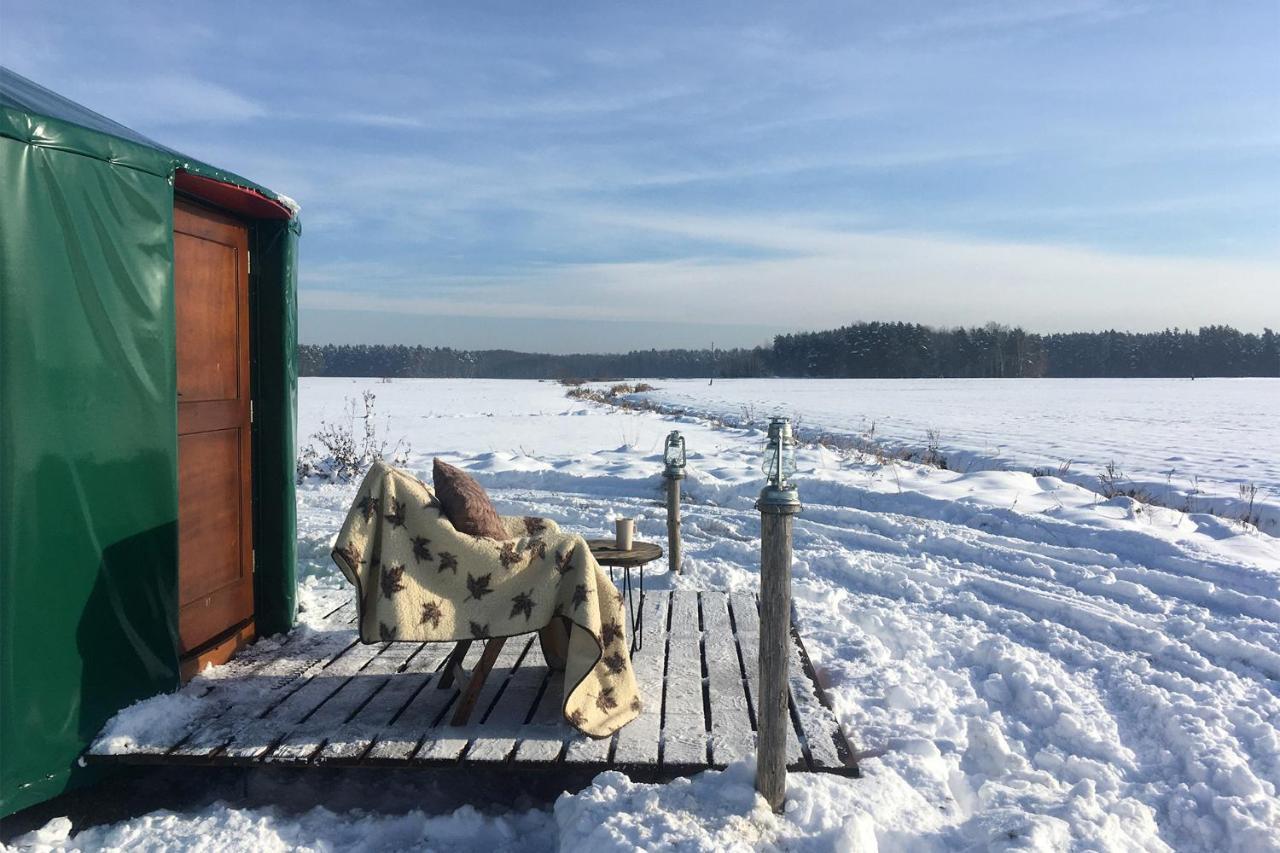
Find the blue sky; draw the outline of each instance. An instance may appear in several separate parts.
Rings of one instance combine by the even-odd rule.
[[[1280,325],[1280,5],[1274,2],[746,3],[75,3],[4,0],[0,12],[0,62],[153,138],[278,189],[302,203],[301,338],[307,342],[388,342],[566,351],[764,343],[779,332],[881,318],[947,325],[1001,321],[1039,330],[1191,326],[1220,321],[1249,329]]]

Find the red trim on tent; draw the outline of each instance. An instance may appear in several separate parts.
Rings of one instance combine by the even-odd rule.
[[[179,170],[175,174],[175,187],[209,202],[216,206],[249,218],[262,219],[289,220],[293,214],[284,204],[269,198],[257,191]]]

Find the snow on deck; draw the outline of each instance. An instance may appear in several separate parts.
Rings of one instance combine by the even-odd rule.
[[[447,723],[459,689],[437,687],[452,643],[407,643],[363,644],[356,641],[354,603],[344,604],[323,619],[318,630],[296,632],[279,645],[218,669],[216,677],[201,678],[180,693],[143,702],[114,718],[89,750],[87,759],[99,763],[312,766],[538,766],[572,765],[589,770],[620,768],[672,776],[725,766],[755,753],[759,629],[757,599],[747,593],[654,591],[643,597],[645,643],[632,657],[644,707],[641,715],[610,738],[592,739],[575,732],[562,718],[562,674],[549,671],[534,633],[506,642],[481,692],[470,722],[460,727]],[[856,775],[853,752],[825,700],[797,633],[792,646],[788,763],[791,769]],[[483,646],[473,643],[464,667],[473,667]]]

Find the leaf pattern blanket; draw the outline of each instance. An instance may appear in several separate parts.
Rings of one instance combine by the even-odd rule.
[[[499,541],[458,532],[442,511],[431,488],[407,473],[377,461],[366,476],[334,545],[333,558],[357,589],[361,640],[366,643],[397,641],[441,641],[512,636],[538,630],[547,661],[565,668],[563,710],[567,722],[590,737],[606,737],[636,717],[641,708],[625,636],[623,600],[580,536],[564,533],[549,519],[503,517],[510,538]]]

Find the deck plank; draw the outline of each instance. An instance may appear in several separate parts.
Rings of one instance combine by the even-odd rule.
[[[672,595],[663,709],[661,763],[665,765],[708,765],[708,743],[702,681],[701,639],[697,592],[689,590],[675,590]]]
[[[315,760],[319,762],[354,762],[364,755],[372,744],[387,728],[420,690],[428,689],[440,666],[453,648],[453,643],[420,643],[415,653],[402,670],[388,678],[388,682],[354,717],[334,730]]]
[[[305,635],[301,632],[293,632],[280,644],[252,644],[231,660],[214,668],[207,674],[199,674],[183,689],[183,693],[201,700],[202,709],[184,729],[141,733],[125,748],[128,753],[141,756],[161,756],[171,751],[192,733],[213,724],[214,720],[234,709],[242,697],[234,688],[247,682],[258,684],[272,676],[273,668],[280,657],[296,654],[310,643],[316,642],[314,635]],[[104,753],[108,745],[95,741],[90,748],[90,753]],[[113,748],[122,748],[117,742]]]
[[[558,761],[565,747],[566,741],[574,734],[563,717],[563,672],[553,671],[549,675],[541,696],[529,722],[524,728],[514,756],[515,762],[538,764]]]
[[[729,599],[736,629],[735,637],[740,648],[748,682],[749,698],[753,708],[758,708],[759,682],[759,615],[757,597],[752,593],[729,593]],[[787,727],[786,742],[786,756],[789,769],[804,770],[809,769],[806,764],[799,734],[793,724]]]
[[[460,692],[454,687],[440,689],[437,684],[438,676],[418,692],[394,721],[380,732],[364,758],[371,763],[407,763],[414,754],[437,720],[443,721],[444,713],[452,704]],[[482,652],[482,644],[473,643],[463,662],[464,669],[474,667]],[[449,655],[453,648],[453,643],[440,643],[445,656]]]
[[[535,710],[534,703],[549,673],[539,640],[535,636],[505,687],[490,706],[463,760],[474,763],[504,762],[514,751],[526,718]],[[478,707],[476,712],[486,710]]]
[[[277,742],[285,737],[391,644],[357,644],[307,680],[305,684],[260,718],[254,719],[237,728],[222,749],[222,754],[235,761],[243,761],[260,758],[270,751]]]
[[[814,769],[839,769],[848,765],[837,748],[837,738],[844,746],[844,735],[834,714],[819,698],[813,681],[807,671],[797,639],[793,635],[788,673],[794,713],[799,719]]]
[[[258,671],[247,682],[253,693],[248,697],[240,696],[235,707],[198,730],[172,750],[170,755],[191,758],[208,758],[228,742],[241,727],[264,715],[303,686],[336,658],[356,648],[358,643],[355,633],[347,631],[333,631],[319,634],[315,643],[305,645],[295,653],[285,654]]]
[[[670,594],[664,590],[646,593],[643,603],[643,622],[646,642],[631,658],[638,689],[641,693],[642,709],[638,717],[618,732],[614,762],[621,765],[658,765],[662,726],[662,688],[666,649],[667,617],[670,599]]]
[[[611,752],[616,734],[600,738],[593,738],[573,730],[570,735],[567,748],[564,753],[564,762],[571,764],[607,764]]]
[[[708,590],[700,595],[704,628],[704,656],[707,664],[711,719],[711,765],[719,768],[755,752],[756,739],[748,709],[747,688],[743,677],[730,619],[726,593]]]
[[[355,624],[358,616],[354,595],[325,615],[322,621],[335,627],[344,627]]]
[[[298,725],[290,730],[276,747],[264,755],[266,761],[274,763],[305,763],[318,753],[335,730],[350,719],[368,701],[385,686],[391,678],[418,648],[411,643],[391,643],[354,676],[314,710]]]
[[[447,715],[433,730],[412,758],[413,762],[439,762],[457,760],[472,741],[482,712],[492,704],[496,695],[504,686],[513,673],[516,663],[523,654],[530,642],[536,642],[536,635],[522,635],[508,640],[498,654],[478,697],[471,719],[467,725],[457,727],[450,725]],[[473,647],[480,647],[477,642]]]

